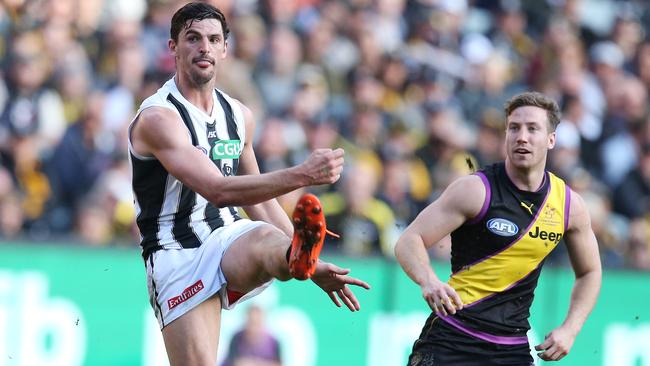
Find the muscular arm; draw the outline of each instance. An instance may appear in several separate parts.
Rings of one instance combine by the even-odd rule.
[[[536,347],[537,351],[544,350],[539,356],[545,360],[559,360],[569,352],[578,333],[595,305],[600,290],[602,273],[597,241],[591,227],[590,216],[583,200],[579,195],[572,191],[570,208],[569,225],[565,237],[565,241],[576,278],[572,291],[569,309],[564,322],[547,336],[544,342]]]
[[[459,297],[451,287],[439,280],[431,266],[430,260],[427,249],[467,221],[479,213],[485,198],[485,189],[481,180],[478,176],[473,175],[460,178],[451,184],[437,200],[424,209],[408,227],[398,240],[395,249],[396,258],[408,276],[421,287],[425,299],[433,311],[437,311],[436,306],[444,305],[447,312],[455,313],[455,308],[462,308],[462,302]],[[454,301],[455,306],[449,302]]]
[[[246,213],[251,219],[263,221],[270,223],[277,227],[290,237],[293,235],[293,227],[290,220],[285,212],[275,198],[253,205],[243,206]],[[251,112],[247,107],[240,103],[245,118],[246,128],[246,141],[240,158],[239,175],[255,175],[260,174],[259,168],[252,145],[253,141],[255,126],[255,121]]]
[[[135,152],[144,156],[155,156],[168,172],[194,191],[200,194],[217,207],[254,205],[291,191],[302,186],[333,183],[339,179],[343,161],[343,150],[320,149],[315,151],[304,163],[290,168],[268,173],[224,177],[205,154],[192,145],[188,138],[187,129],[174,111],[160,107],[152,107],[142,111],[132,130],[132,141]]]

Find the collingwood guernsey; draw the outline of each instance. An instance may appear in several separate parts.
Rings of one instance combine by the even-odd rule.
[[[568,224],[570,196],[570,189],[563,181],[549,172],[545,172],[544,181],[537,192],[521,191],[508,178],[503,162],[488,167],[477,174],[483,181],[486,191],[486,197],[480,213],[473,219],[464,224],[452,233],[452,275],[448,282],[463,300],[464,308],[456,314],[440,318],[450,325],[463,332],[492,343],[505,344],[527,344],[526,333],[530,327],[528,321],[529,313],[541,268],[547,255],[555,248],[562,238]]]
[[[141,156],[134,151],[130,137],[133,121],[129,129],[129,159],[132,170],[132,185],[137,216],[136,221],[140,232],[143,255],[145,259],[153,252],[160,249],[194,248],[200,246],[212,231],[240,219],[235,207],[217,208],[200,195],[186,187],[177,179],[168,173],[159,161],[154,157]],[[236,175],[240,157],[245,141],[245,127],[243,113],[236,101],[216,88],[213,95],[214,101],[212,115],[207,114],[193,105],[182,96],[173,78],[168,81],[155,93],[142,103],[134,119],[134,122],[143,110],[150,107],[163,107],[174,111],[187,128],[187,137],[195,147],[207,155],[224,176]]]

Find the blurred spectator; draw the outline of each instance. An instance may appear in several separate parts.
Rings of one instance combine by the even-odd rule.
[[[104,93],[100,92],[94,92],[88,98],[85,110],[81,120],[69,127],[60,143],[56,148],[46,167],[52,187],[53,224],[56,230],[65,232],[72,229],[74,220],[75,212],[102,173],[108,169],[113,146],[105,144],[107,134],[103,128],[103,113],[106,100]]]
[[[240,17],[233,26],[233,34],[229,44],[229,56],[226,60],[224,67],[229,72],[219,75],[219,88],[223,88],[228,91],[230,95],[245,102],[258,120],[262,120],[265,115],[265,107],[262,98],[253,78],[253,73],[258,65],[258,60],[265,46],[266,36],[266,29],[262,20],[259,16],[253,14]]]
[[[650,215],[650,141],[644,144],[641,149],[641,154],[638,165],[628,173],[626,177],[615,190],[614,195],[615,210],[632,219]]]
[[[505,157],[505,145],[503,144],[505,131],[504,119],[502,111],[496,109],[486,108],[479,122],[475,147],[469,151],[476,159],[478,164],[476,170],[493,163],[503,160]]]
[[[60,93],[63,105],[63,109],[65,120],[68,125],[78,121],[81,117],[89,92],[93,85],[93,72],[89,61],[83,48],[79,47],[74,47],[61,58],[60,62],[56,67],[54,71],[53,78],[54,84]]]
[[[227,355],[221,366],[282,366],[281,362],[280,345],[278,341],[269,331],[266,327],[265,320],[265,312],[260,306],[252,304],[248,308],[247,315],[245,323],[242,329],[236,333],[231,340]]]
[[[342,183],[341,192],[330,193],[321,195],[321,200],[328,225],[328,229],[340,235],[340,239],[333,242],[325,247],[335,248],[345,255],[362,256],[373,254],[381,254],[391,257],[393,252],[393,246],[397,238],[398,230],[396,226],[394,213],[389,205],[375,197],[379,182],[380,172],[379,160],[371,155],[364,157],[358,157],[356,161],[348,166],[342,177]]]
[[[0,116],[0,143],[3,149],[9,145],[9,138],[33,138],[36,155],[40,157],[49,154],[52,148],[59,140],[65,128],[65,120],[60,95],[55,91],[46,86],[46,82],[50,75],[52,65],[43,52],[44,44],[42,37],[38,32],[24,32],[16,35],[11,42],[8,63],[8,81],[9,97]]]
[[[287,132],[288,129],[285,122],[278,117],[270,116],[264,122],[263,127],[256,145],[256,155],[261,172],[269,172],[274,170],[287,168],[291,165],[288,159],[289,150]]]
[[[441,172],[448,168],[453,159],[465,153],[467,147],[471,146],[473,137],[471,130],[468,129],[460,118],[458,111],[453,107],[449,105],[430,103],[426,108],[428,112],[427,123],[428,138],[425,144],[416,151],[416,156],[424,162],[433,177],[437,171]],[[436,188],[444,188],[449,183],[445,178],[444,182],[438,182],[445,185],[441,187],[437,186]]]
[[[583,113],[583,107],[579,98],[567,94],[561,99],[560,106],[562,113],[562,118],[561,122],[556,129],[556,143],[554,148],[549,151],[549,169],[559,176],[564,179],[569,179],[572,173],[578,169],[584,169],[580,156],[581,146],[581,138],[578,125],[582,119]]]
[[[526,61],[534,56],[537,48],[535,41],[526,33],[528,20],[523,8],[520,0],[500,0],[498,8],[496,12],[496,19],[494,27],[489,37],[492,41],[495,48],[504,54],[508,59],[512,65],[513,79],[520,80],[524,77]]]
[[[296,79],[296,73],[302,57],[302,50],[300,41],[298,37],[292,29],[285,26],[275,26],[270,32],[267,44],[267,48],[264,52],[264,62],[256,72],[255,77],[257,84],[267,108],[267,112],[271,114],[281,114],[287,110],[297,86]]]
[[[173,56],[168,52],[167,41],[170,36],[169,24],[171,24],[171,19],[176,8],[173,4],[177,1],[171,0],[150,0],[144,20],[141,34],[142,46],[147,59],[146,62],[146,70],[150,73],[158,71],[163,73],[172,74],[174,71],[174,61]]]
[[[113,233],[111,226],[111,222],[109,214],[104,210],[102,206],[94,202],[84,202],[83,206],[78,209],[75,219],[74,231],[78,240],[88,245],[99,246],[107,244],[111,241]]]

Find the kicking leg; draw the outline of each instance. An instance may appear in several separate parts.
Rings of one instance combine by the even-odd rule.
[[[326,231],[324,215],[319,200],[311,194],[304,194],[298,202],[292,218],[294,229],[294,237],[291,243],[291,249],[290,258],[287,257],[290,241],[288,237],[278,229],[269,225],[265,225],[252,230],[235,241],[226,252],[222,261],[221,266],[228,283],[228,289],[245,293],[259,286],[273,278],[284,280],[292,278],[303,280],[310,278],[316,270],[319,255],[321,251]]]
[[[262,225],[248,232],[233,242],[224,255],[221,264],[222,270],[228,282],[228,289],[244,293],[248,292],[256,288],[274,278],[284,281],[290,279],[288,263],[285,257],[291,241],[283,232],[271,225]]]
[[[299,201],[292,217],[294,228],[294,236],[292,241],[280,230],[270,225],[263,225],[251,230],[233,242],[223,256],[221,267],[228,283],[228,290],[246,293],[264,284],[273,278],[285,281],[293,277],[302,280],[311,278],[314,283],[323,289],[337,306],[342,306],[337,297],[352,311],[360,310],[359,303],[347,285],[354,285],[369,289],[369,285],[361,280],[348,276],[349,270],[341,268],[333,264],[319,261],[318,257],[321,251],[326,231],[321,205],[317,198],[310,194],[305,194]],[[291,246],[291,250],[288,262],[287,253]]]
[[[204,366],[216,366],[220,326],[221,304],[220,295],[216,294],[211,297],[180,317],[173,321],[162,330],[163,337],[167,353],[171,366],[191,365]]]

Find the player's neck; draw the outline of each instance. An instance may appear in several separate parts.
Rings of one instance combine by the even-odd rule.
[[[511,182],[519,189],[523,191],[529,191],[534,192],[538,190],[544,182],[545,166],[542,165],[538,167],[522,168],[514,166],[510,161],[506,160],[505,165],[506,173]]]
[[[214,88],[213,83],[208,83],[204,85],[196,85],[179,74],[176,74],[174,79],[177,87],[185,99],[209,115],[212,113],[214,102],[213,94],[214,92]]]

